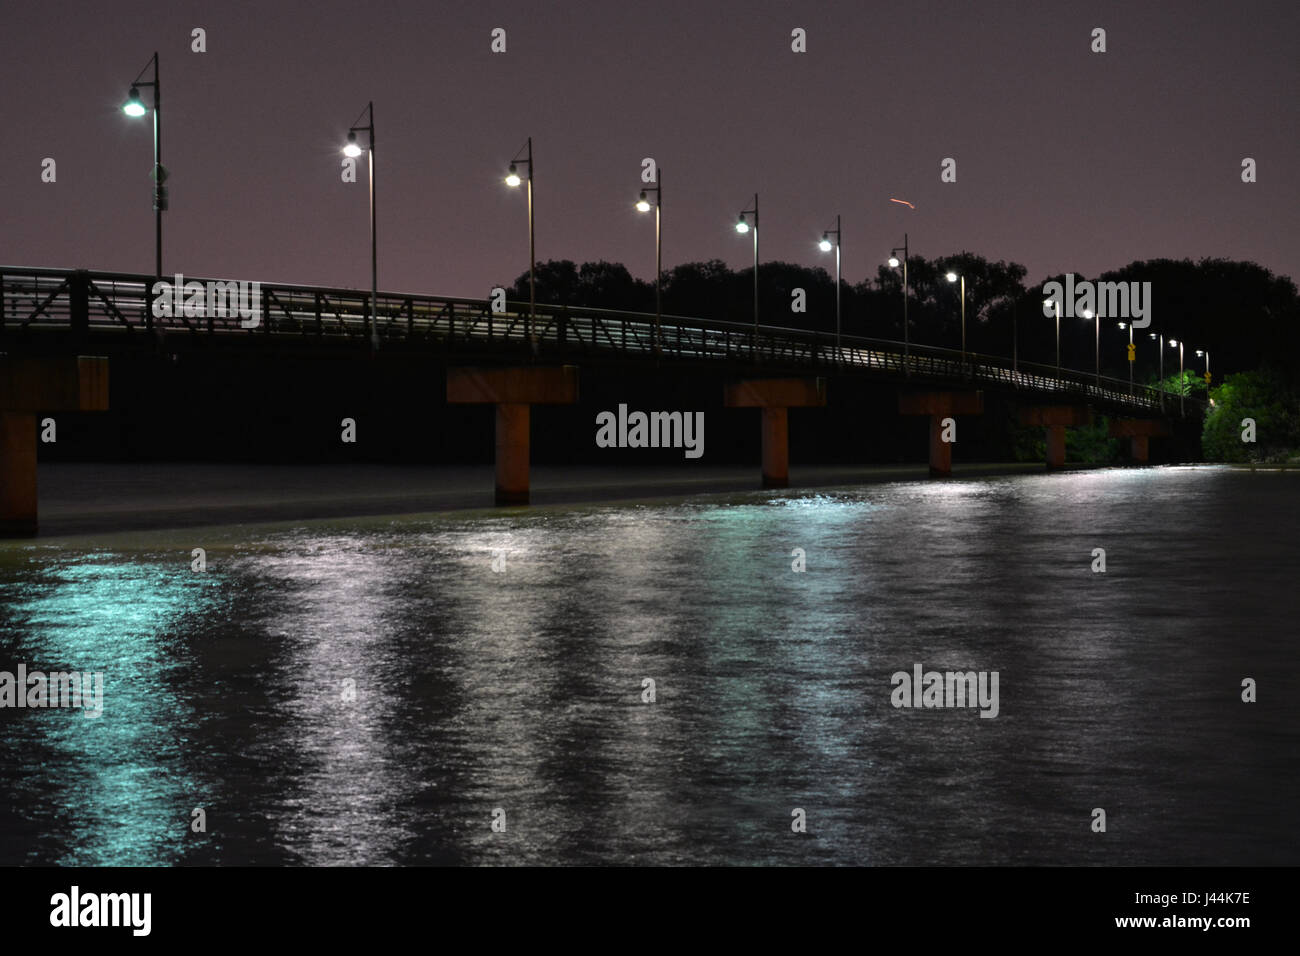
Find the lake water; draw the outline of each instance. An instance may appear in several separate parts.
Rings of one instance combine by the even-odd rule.
[[[1100,471],[683,498],[666,501],[190,529],[0,544],[0,669],[102,671],[103,716],[66,709],[0,709],[0,864],[1300,864],[1300,685],[1296,669],[1300,574],[1300,475],[1190,467]],[[924,670],[999,672],[998,716],[989,720],[973,708],[894,708],[891,674]],[[1257,681],[1258,703],[1241,701],[1245,677]],[[191,570],[191,548],[205,548],[207,571]],[[1094,807],[1106,810],[1106,833],[1092,832]],[[1105,549],[1106,572],[1093,572],[1094,548]],[[793,549],[804,549],[806,572],[792,571]],[[190,829],[196,807],[207,815],[204,833]]]

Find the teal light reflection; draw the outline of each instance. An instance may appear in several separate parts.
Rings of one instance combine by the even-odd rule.
[[[6,608],[0,633],[0,668],[12,671],[22,661],[29,670],[103,672],[103,715],[93,719],[74,709],[24,709],[10,712],[0,727],[0,735],[23,807],[36,807],[33,831],[41,836],[28,849],[25,863],[71,865],[162,865],[174,863],[208,837],[189,832],[190,810],[205,803],[205,788],[193,772],[184,739],[196,713],[182,691],[189,655],[185,621],[207,616],[220,585],[214,574],[194,574],[186,561],[166,568],[127,555],[102,553],[71,558],[64,551],[48,557],[35,555],[25,568],[0,570],[0,595]]]

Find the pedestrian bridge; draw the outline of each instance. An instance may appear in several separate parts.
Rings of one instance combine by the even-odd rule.
[[[723,405],[761,409],[764,486],[783,487],[788,483],[788,408],[825,405],[827,379],[872,378],[899,385],[898,413],[929,418],[931,474],[950,475],[955,416],[982,414],[984,391],[1007,392],[1019,409],[1021,423],[1046,428],[1048,468],[1065,463],[1065,428],[1090,423],[1094,410],[1110,415],[1110,435],[1129,439],[1132,460],[1146,462],[1149,439],[1171,433],[1163,412],[1200,412],[1203,402],[1130,382],[991,355],[885,340],[770,326],[598,309],[386,292],[374,297],[361,290],[184,277],[181,292],[163,287],[178,277],[0,266],[0,534],[35,534],[37,416],[48,412],[105,410],[108,406],[108,368],[112,358],[139,352],[172,355],[201,350],[214,355],[259,352],[274,356],[313,356],[374,361],[393,355],[428,359],[446,370],[446,402],[496,405],[497,503],[527,503],[531,405],[576,403],[580,368],[633,364],[728,379]]]

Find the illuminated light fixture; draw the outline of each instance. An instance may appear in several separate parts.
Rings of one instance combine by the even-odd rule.
[[[509,167],[508,174],[505,180],[506,184],[511,187],[518,187],[522,181],[517,172],[516,163],[511,163]]]
[[[343,149],[344,155],[353,158],[359,157],[363,152],[358,144],[355,131],[348,133],[348,141]]]
[[[146,109],[140,97],[139,91],[137,87],[131,86],[128,99],[124,104],[122,108],[126,115],[134,117],[139,117],[145,115]]]
[[[635,208],[642,213],[647,212],[652,208],[647,198],[646,191],[642,190],[639,198],[635,205]]]

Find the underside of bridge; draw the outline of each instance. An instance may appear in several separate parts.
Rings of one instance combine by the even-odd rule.
[[[572,404],[578,401],[578,369],[574,366],[551,367],[479,368],[450,368],[447,372],[446,401],[451,404],[495,404],[495,462],[496,476],[495,499],[497,505],[527,505],[530,497],[530,410],[532,404]]]
[[[789,458],[788,409],[792,407],[813,407],[826,405],[826,382],[822,378],[747,379],[724,389],[724,406],[729,407],[759,407],[762,415],[762,485],[766,488],[784,488],[789,486]]]
[[[1070,427],[1088,426],[1093,422],[1092,410],[1087,405],[1040,405],[1022,406],[1019,410],[1020,424],[1030,426],[1043,426],[1046,431],[1046,466],[1050,471],[1064,468],[1066,455],[1065,428]]]
[[[1134,463],[1145,464],[1149,461],[1149,439],[1153,437],[1165,437],[1171,434],[1170,426],[1166,421],[1159,419],[1113,419],[1109,422],[1108,429],[1109,437],[1127,437],[1130,441],[1130,458]]]
[[[32,357],[0,356],[0,536],[15,537],[36,535],[38,527],[37,463],[38,415],[45,413],[103,411],[108,409],[108,358],[81,356]]]
[[[930,418],[929,468],[931,477],[950,477],[952,472],[952,445],[956,443],[956,415],[982,415],[984,408],[982,391],[910,391],[899,393],[899,412],[903,415],[924,415]]]

